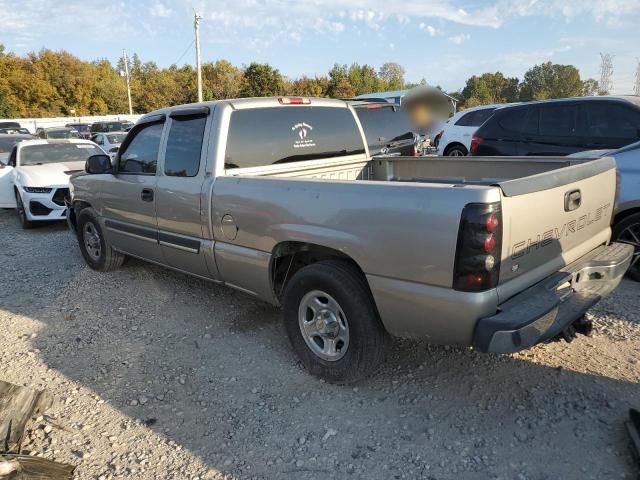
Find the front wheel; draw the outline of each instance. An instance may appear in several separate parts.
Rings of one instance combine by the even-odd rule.
[[[617,242],[631,244],[635,248],[631,264],[627,272],[627,276],[632,279],[640,282],[640,213],[637,213],[630,215],[614,225],[612,239]]]
[[[389,340],[389,336],[382,325],[372,297],[365,280],[357,269],[347,262],[335,260],[326,260],[304,267],[295,274],[286,287],[283,303],[285,325],[291,344],[306,368],[313,374],[333,383],[343,384],[355,382],[371,374],[383,360]]]
[[[105,238],[96,213],[92,208],[84,208],[78,216],[77,223],[78,240],[81,252],[87,264],[93,269],[99,271],[110,271],[119,268],[124,262],[124,255],[114,250],[107,242]]]
[[[34,227],[34,222],[29,220],[28,219],[24,204],[22,200],[21,196],[18,191],[15,191],[16,207],[20,223],[23,229],[30,229]]]

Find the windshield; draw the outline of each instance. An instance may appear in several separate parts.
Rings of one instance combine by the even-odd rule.
[[[47,131],[46,134],[47,138],[54,139],[60,139],[79,138],[78,132],[74,130],[55,130]]]
[[[87,124],[75,124],[73,125],[68,125],[72,128],[73,128],[79,132],[88,132],[89,130],[89,125]]]
[[[85,143],[66,143],[62,144],[46,144],[25,146],[20,151],[19,166],[29,166],[56,163],[80,161],[86,161],[89,156],[96,155],[104,155],[103,151],[98,147],[94,145]]]
[[[14,145],[20,142],[29,138],[34,138],[32,137],[25,138],[17,137],[10,137],[4,138],[0,137],[0,153],[6,153],[10,152]]]
[[[106,130],[107,131],[111,132],[116,131],[120,131],[124,128],[123,127],[122,123],[118,122],[110,122],[105,124]]]
[[[108,143],[111,144],[121,144],[125,136],[124,134],[109,134],[111,135],[107,135]]]

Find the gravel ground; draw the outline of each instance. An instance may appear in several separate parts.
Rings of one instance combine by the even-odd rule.
[[[0,209],[0,379],[51,391],[57,401],[46,417],[37,419],[27,437],[25,451],[79,466],[76,478],[89,479],[272,479],[358,478],[367,479],[591,479],[634,478],[638,473],[631,457],[623,424],[630,406],[640,407],[640,285],[627,281],[590,313],[596,326],[593,338],[580,337],[571,344],[553,343],[511,356],[484,355],[472,350],[432,346],[421,342],[397,341],[379,374],[354,388],[331,386],[307,375],[291,351],[277,310],[225,288],[131,259],[120,271],[101,275],[86,267],[74,241],[62,224],[42,226],[31,231],[22,231],[13,212]]]

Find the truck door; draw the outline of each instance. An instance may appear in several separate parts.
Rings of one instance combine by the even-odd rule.
[[[165,151],[157,180],[156,208],[160,248],[167,265],[204,277],[216,277],[210,274],[208,264],[214,265],[212,240],[207,240],[203,232],[202,225],[208,221],[206,215],[203,216],[203,202],[208,202],[208,191],[203,191],[207,153],[204,139],[209,137],[206,133],[209,106],[200,106],[176,110],[170,114],[167,127],[168,131]]]
[[[101,203],[101,213],[108,236],[116,248],[126,253],[148,260],[162,263],[162,256],[158,239],[158,232],[156,218],[156,172],[165,120],[165,115],[158,115],[138,124],[129,134],[117,158],[117,171],[115,175],[101,175],[104,185],[95,185],[100,189]]]
[[[14,147],[10,155],[8,155],[0,150],[0,208],[13,208],[16,206],[13,186],[13,177],[12,173],[15,168],[10,164],[15,162],[16,148]],[[13,158],[13,162],[9,161]]]

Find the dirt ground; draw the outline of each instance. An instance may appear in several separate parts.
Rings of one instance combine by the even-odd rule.
[[[99,274],[85,266],[75,242],[63,224],[47,225],[23,232],[13,211],[0,210],[0,379],[47,390],[57,398],[53,409],[33,424],[24,446],[29,453],[77,465],[77,479],[322,479],[327,478],[382,479],[618,479],[638,476],[623,425],[629,406],[640,407],[640,285],[627,280],[589,314],[595,322],[595,335],[567,343],[553,343],[511,356],[486,355],[467,349],[432,346],[422,342],[396,341],[386,362],[376,376],[354,387],[335,387],[310,376],[301,368],[288,343],[278,310],[224,287],[198,280],[132,259],[118,272]]]

